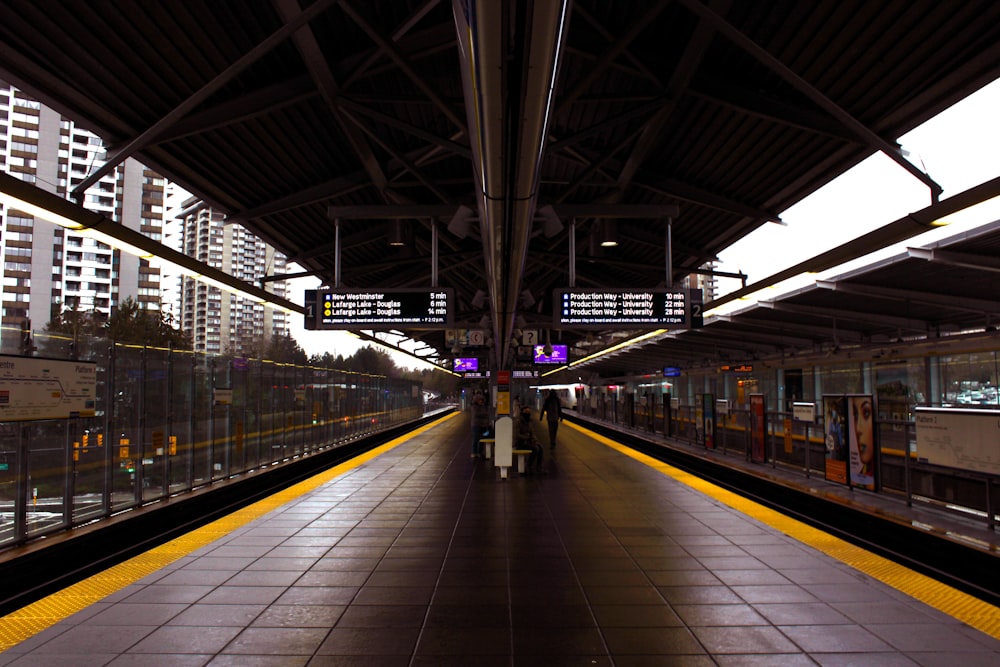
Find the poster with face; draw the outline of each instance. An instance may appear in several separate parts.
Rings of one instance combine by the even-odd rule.
[[[848,452],[847,425],[847,397],[837,395],[823,397],[824,420],[825,464],[825,478],[830,481],[848,484],[847,468]]]
[[[874,401],[871,395],[848,396],[850,406],[848,414],[849,462],[850,483],[854,486],[875,490],[875,436]]]

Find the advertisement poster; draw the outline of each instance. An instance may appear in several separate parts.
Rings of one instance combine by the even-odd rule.
[[[848,414],[848,435],[849,447],[848,454],[850,483],[854,486],[875,491],[875,434],[874,403],[872,395],[857,395],[847,397],[850,407]]]
[[[751,450],[751,462],[765,463],[766,422],[765,415],[765,398],[763,394],[750,394],[750,401]]]
[[[847,428],[847,398],[843,396],[823,396],[825,444],[825,478],[830,481],[846,484],[848,483],[847,463],[848,455]]]

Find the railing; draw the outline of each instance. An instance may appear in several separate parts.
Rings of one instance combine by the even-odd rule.
[[[416,419],[424,413],[420,383],[332,369],[299,366],[262,360],[215,358],[189,352],[107,343],[91,348],[86,359],[97,364],[97,405],[93,415],[68,419],[0,422],[0,549],[72,527],[338,445]]]
[[[876,491],[903,498],[908,506],[916,502],[934,506],[967,518],[982,521],[994,530],[1000,517],[1000,480],[995,476],[932,465],[921,461],[917,456],[915,423],[907,420],[881,420],[877,422],[879,450],[876,472]],[[825,477],[826,447],[822,422],[810,423],[794,420],[790,412],[768,412],[766,416],[766,433],[763,465],[798,471],[805,477]],[[661,403],[651,410],[639,404],[630,409],[626,402],[608,402],[592,406],[586,403],[578,408],[582,416],[614,424],[621,428],[645,432],[654,437],[664,437],[667,420]],[[717,415],[712,428],[711,448],[725,456],[733,456],[751,460],[750,412],[746,410],[731,410],[729,414]],[[682,405],[669,415],[670,437],[696,448],[709,449],[709,441],[696,422],[696,406]],[[871,491],[855,487],[863,494]]]

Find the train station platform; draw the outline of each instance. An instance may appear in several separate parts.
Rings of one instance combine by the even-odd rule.
[[[356,665],[1000,665],[1000,610],[640,454],[574,424],[563,423],[548,474],[501,479],[489,462],[469,457],[469,416],[457,413],[0,619],[0,665],[285,666]]]

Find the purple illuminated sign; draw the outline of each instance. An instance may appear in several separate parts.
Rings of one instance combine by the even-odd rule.
[[[545,355],[545,345],[536,345],[533,349],[533,361],[537,364],[568,364],[568,347],[564,344],[551,345],[552,350],[550,355]]]
[[[479,370],[478,365],[478,358],[455,358],[453,369],[456,372],[475,372]]]

